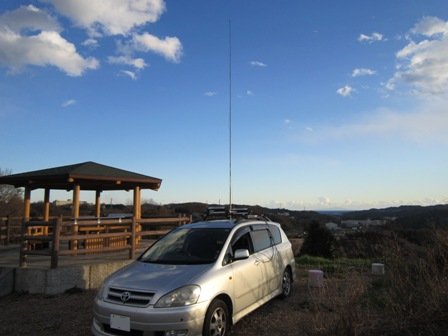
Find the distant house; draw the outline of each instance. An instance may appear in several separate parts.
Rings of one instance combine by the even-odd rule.
[[[290,213],[286,211],[281,211],[283,212],[278,212],[278,215],[288,217],[290,216]]]
[[[349,228],[358,227],[360,224],[360,220],[341,220],[341,226],[345,228]]]
[[[387,221],[385,220],[375,220],[368,219],[364,220],[342,220],[341,222],[341,226],[347,228],[363,227],[376,226],[381,226],[385,225]]]
[[[338,230],[339,228],[338,224],[337,224],[333,222],[329,222],[325,224],[325,226],[328,230],[333,231]]]
[[[72,205],[72,200],[70,199],[66,200],[55,200],[53,203],[54,205],[60,207],[58,206],[63,206]]]

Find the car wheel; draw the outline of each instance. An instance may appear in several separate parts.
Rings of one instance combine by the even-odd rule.
[[[282,291],[281,296],[282,298],[286,298],[290,296],[292,291],[292,278],[291,273],[289,269],[285,269],[285,270],[282,277]]]
[[[229,311],[226,303],[221,300],[217,299],[212,302],[208,309],[205,317],[203,335],[208,336],[223,336],[228,335],[230,328],[230,320]]]

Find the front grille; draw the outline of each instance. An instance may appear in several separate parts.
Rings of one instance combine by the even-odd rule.
[[[112,287],[108,289],[107,299],[106,300],[114,303],[132,306],[145,307],[149,305],[154,295],[154,292],[147,292],[127,289]]]

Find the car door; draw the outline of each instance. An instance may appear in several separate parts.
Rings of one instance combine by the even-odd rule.
[[[272,282],[272,287],[275,291],[276,288],[280,289],[281,287],[283,272],[286,266],[286,265],[283,259],[281,245],[282,241],[281,234],[279,228],[274,225],[269,225],[269,231],[271,235],[271,240],[273,247],[273,251],[274,255],[273,260],[273,265],[275,276],[274,274],[274,279]]]
[[[258,258],[254,255],[252,242],[249,228],[242,228],[244,229],[234,235],[235,238],[231,245],[232,254],[239,249],[247,249],[250,254],[247,259],[235,260],[231,263],[233,274],[234,310],[236,314],[255,303],[260,299],[262,294],[260,284],[262,281],[262,277],[261,264]]]
[[[278,283],[279,279],[276,268],[277,264],[277,254],[273,247],[271,234],[268,230],[266,226],[255,227],[251,234],[254,250],[254,257],[258,260],[259,266],[259,270],[261,271],[260,294],[260,299],[270,294],[278,288]]]

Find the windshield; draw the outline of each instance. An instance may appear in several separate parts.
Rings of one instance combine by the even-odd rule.
[[[182,228],[173,231],[157,242],[142,255],[139,260],[143,262],[163,264],[206,264],[215,262],[229,234],[230,229],[216,228]]]

